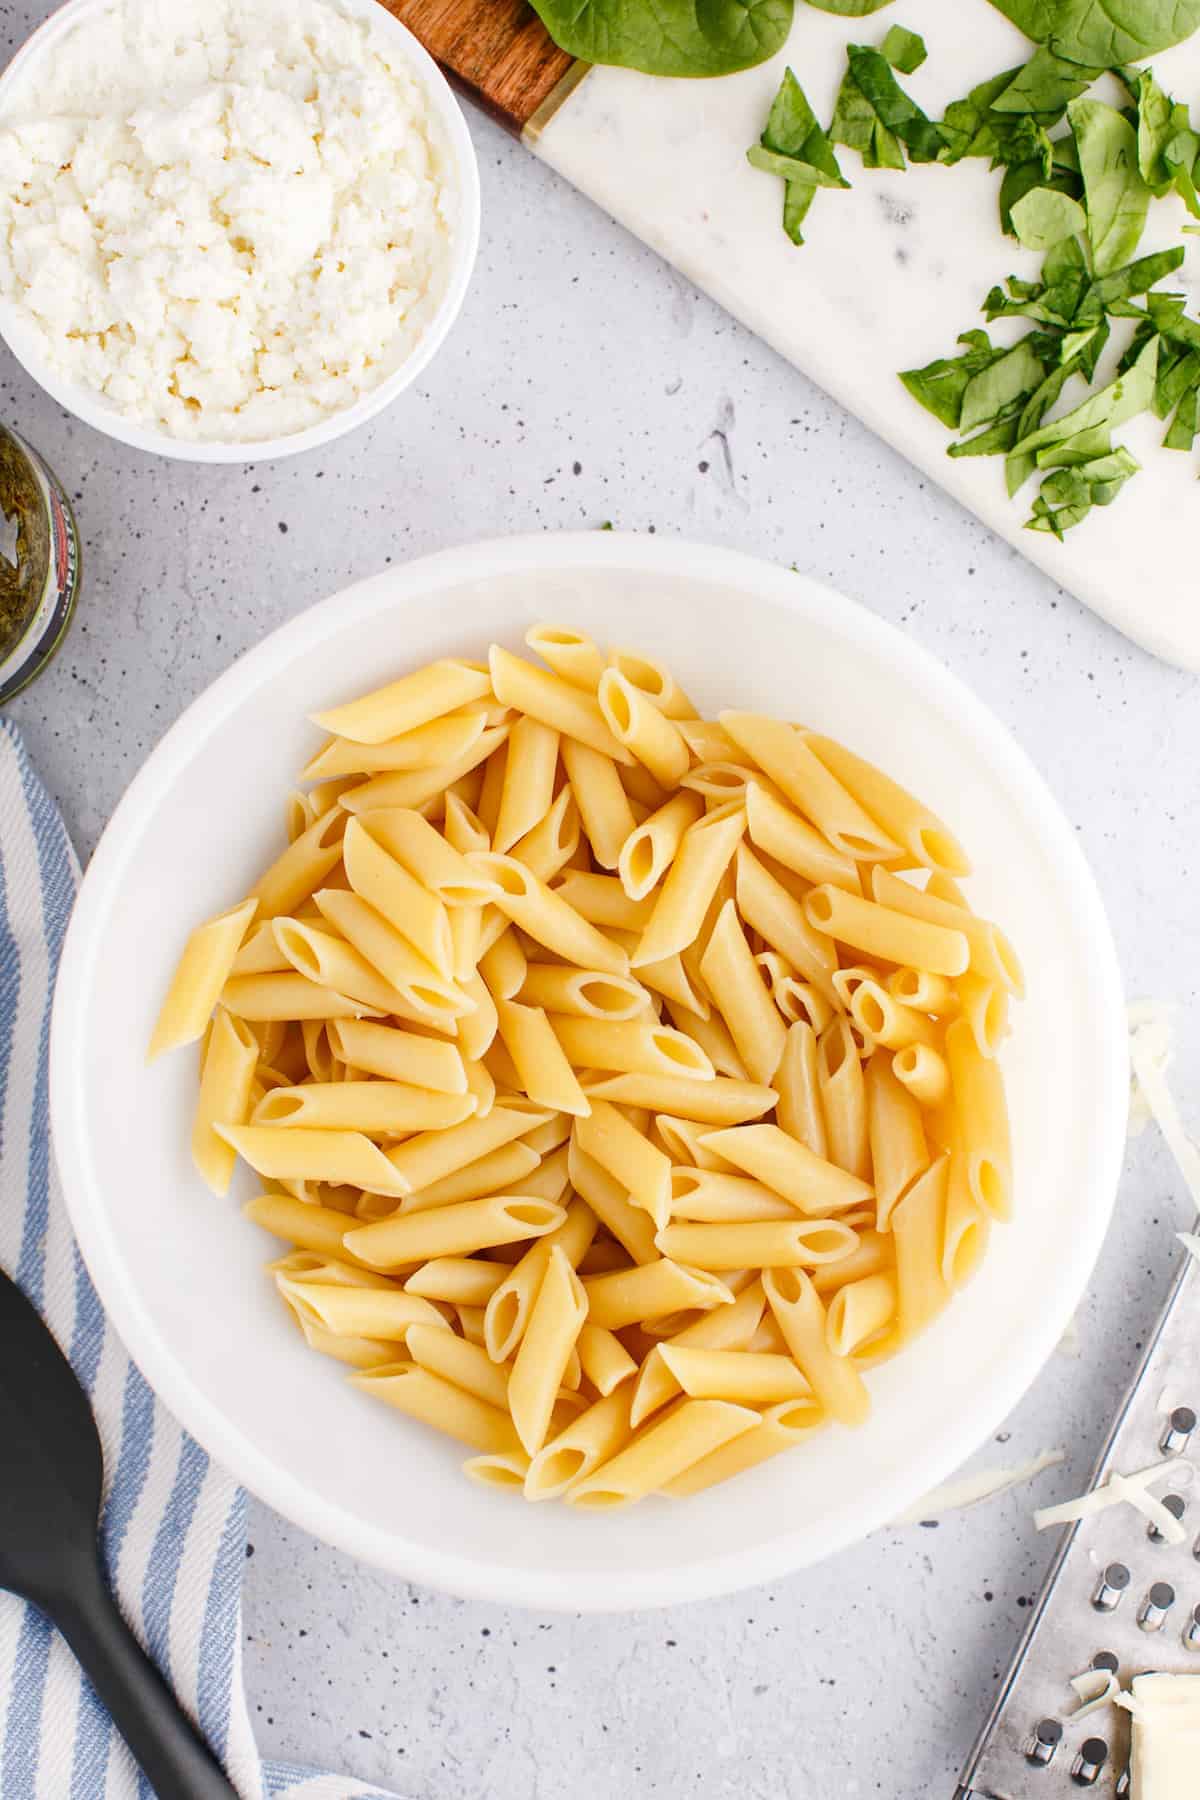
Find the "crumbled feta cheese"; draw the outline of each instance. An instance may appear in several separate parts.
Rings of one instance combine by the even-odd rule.
[[[447,280],[455,212],[451,156],[418,80],[380,30],[326,0],[114,0],[85,18],[16,82],[0,110],[0,296],[59,374],[98,393],[120,412],[185,439],[252,441],[303,430],[366,395],[406,360],[435,312]]]

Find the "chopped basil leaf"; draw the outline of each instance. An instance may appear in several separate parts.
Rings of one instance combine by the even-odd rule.
[[[1088,216],[1088,233],[1095,273],[1103,275],[1125,264],[1135,251],[1145,224],[1151,192],[1139,173],[1136,135],[1128,120],[1113,108],[1099,101],[1087,99],[1073,101],[1067,111],[1079,156]]]
[[[945,142],[941,131],[900,88],[884,54],[867,46],[848,46],[848,67],[840,89],[830,132],[832,140],[859,151],[866,165],[905,168],[904,149],[914,162],[937,161]]]
[[[986,333],[978,329],[962,334],[958,341],[968,346],[959,357],[937,359],[924,367],[903,372],[899,378],[913,397],[944,424],[954,429],[959,429],[964,396],[971,379],[1004,357],[1005,351],[993,347]]]
[[[1066,239],[1075,237],[1087,227],[1087,217],[1082,206],[1067,194],[1046,187],[1037,187],[1030,190],[1011,207],[1010,214],[1015,234],[1024,247],[1037,251],[1047,251]]]
[[[1014,408],[1016,403],[1038,386],[1044,375],[1044,365],[1035,353],[1028,337],[970,378],[963,394],[958,426],[962,432],[968,433]]]
[[[1173,420],[1163,440],[1164,447],[1176,450],[1191,450],[1198,428],[1198,406],[1200,402],[1200,385],[1193,385],[1181,397]]]
[[[1065,60],[1042,45],[992,102],[994,110],[1001,113],[1048,115],[1052,123],[1062,116],[1070,102],[1082,95],[1102,71]]]
[[[878,11],[885,5],[889,4],[891,0],[808,0],[808,4],[822,11],[846,17],[863,17]]]
[[[833,150],[792,70],[788,67],[771,108],[760,142],[746,153],[749,161],[758,169],[781,176],[785,183],[783,215],[784,230],[796,245],[804,243],[801,228],[818,187],[848,188],[849,184],[842,175]]]
[[[894,24],[887,32],[880,47],[881,53],[892,67],[905,74],[914,73],[927,59],[927,50],[923,37],[903,27]]]

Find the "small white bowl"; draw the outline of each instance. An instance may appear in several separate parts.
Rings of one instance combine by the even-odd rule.
[[[123,414],[94,391],[64,378],[49,364],[15,306],[0,299],[0,333],[19,363],[59,405],[102,433],[138,449],[180,460],[204,463],[247,463],[282,458],[331,442],[374,417],[417,380],[443,343],[461,310],[477,256],[480,225],[480,190],[477,160],[462,110],[440,69],[414,35],[376,0],[333,0],[346,13],[366,17],[404,58],[421,87],[452,156],[456,211],[449,268],[441,300],[408,358],[375,388],[353,404],[300,431],[268,439],[190,441]],[[112,0],[66,0],[23,44],[0,75],[0,106],[37,59],[49,55],[86,14],[104,10]]]
[[[55,1146],[75,1231],[102,1298],[131,1353],[183,1424],[250,1489],[306,1530],[408,1579],[505,1603],[597,1612],[698,1598],[785,1574],[851,1543],[910,1507],[997,1427],[1051,1353],[1082,1293],[1110,1216],[1123,1150],[1128,1088],[1124,1014],[1114,949],[1094,884],[1069,825],[1023,752],[966,688],[905,635],[814,580],[725,550],[650,537],[591,533],[514,538],[451,551],[384,572],[311,609],[236,662],[170,729],[128,791],[91,862],[69,931],[54,1011],[51,1082]],[[465,1451],[346,1387],[340,1367],[308,1351],[262,1273],[278,1244],[201,1186],[188,1157],[197,1057],[181,1053],[145,1067],[145,1047],[176,958],[192,925],[238,898],[282,842],[283,797],[318,738],[304,715],[447,653],[478,655],[494,639],[518,648],[537,619],[556,619],[667,661],[700,708],[761,708],[835,734],[882,764],[943,814],[977,863],[967,890],[979,908],[1003,921],[1026,965],[1029,990],[1002,1058],[1014,1128],[1016,1209],[971,1286],[919,1342],[868,1377],[875,1410],[862,1430],[831,1429],[731,1483],[683,1502],[656,1500],[610,1515],[542,1505],[476,1486],[459,1471]]]

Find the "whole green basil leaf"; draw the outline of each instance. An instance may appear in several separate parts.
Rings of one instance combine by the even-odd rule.
[[[1115,109],[1094,99],[1072,101],[1067,113],[1079,155],[1088,219],[1088,235],[1095,272],[1102,275],[1125,264],[1132,257],[1143,231],[1151,193],[1139,172],[1136,134],[1127,120]]]
[[[793,17],[793,0],[654,0],[654,5],[645,0],[531,0],[554,42],[565,52],[587,62],[623,66],[654,75],[678,77],[715,77],[751,67],[772,57],[786,41]]]
[[[992,4],[1036,43],[1049,46],[1059,57],[1081,64],[1109,68],[1140,61],[1188,38],[1200,25],[1200,0],[992,0]]]
[[[1012,206],[1010,215],[1015,234],[1024,247],[1037,251],[1046,252],[1064,240],[1075,236],[1086,228],[1087,218],[1082,206],[1067,194],[1046,187],[1034,187]]]

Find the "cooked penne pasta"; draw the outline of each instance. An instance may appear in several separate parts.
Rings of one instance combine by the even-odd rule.
[[[868,1346],[895,1321],[897,1303],[896,1281],[891,1274],[877,1273],[843,1284],[831,1298],[826,1317],[826,1338],[829,1349],[837,1356],[849,1356]]]
[[[736,1174],[675,1166],[671,1175],[671,1211],[673,1219],[710,1223],[797,1221],[797,1208],[760,1182]]]
[[[898,1329],[900,1341],[907,1342],[924,1329],[945,1306],[950,1295],[942,1270],[950,1156],[943,1155],[920,1177],[893,1211],[891,1225],[895,1243]]]
[[[894,856],[901,847],[874,821],[853,796],[822,763],[795,728],[783,722],[758,715],[735,712],[721,712],[720,722],[741,748],[839,852],[862,862]]]
[[[812,1388],[791,1357],[743,1351],[687,1348],[671,1343],[661,1345],[658,1354],[681,1390],[691,1398],[725,1400],[756,1408],[781,1401],[812,1398]]]
[[[204,1050],[200,1087],[193,1121],[191,1145],[194,1165],[212,1192],[222,1196],[228,1191],[236,1163],[236,1150],[213,1129],[217,1122],[242,1126],[249,1116],[252,1090],[259,1059],[259,1044],[248,1024],[218,1005]]]
[[[619,670],[610,667],[601,678],[597,692],[598,701],[606,724],[615,737],[650,773],[663,788],[675,788],[691,764],[690,752],[678,729],[647,695],[634,686]]]
[[[348,1223],[346,1215],[333,1209],[311,1204],[282,1192],[263,1192],[245,1203],[243,1211],[246,1216],[269,1232],[303,1250],[312,1252],[326,1258],[355,1261],[352,1253],[348,1253],[343,1241]]]
[[[696,710],[673,676],[658,661],[622,648],[612,648],[609,653],[609,666],[617,671],[635,690],[644,695],[667,717],[673,720],[693,720],[696,716]]]
[[[475,907],[495,898],[496,886],[465,858],[464,849],[488,848],[481,829],[463,805],[452,796],[448,801],[445,836],[412,808],[388,807],[360,814],[360,828],[423,889],[449,908]],[[453,820],[462,842],[455,847],[451,835]],[[402,920],[392,919],[404,935],[408,935]]]
[[[254,1022],[380,1018],[382,1010],[315,982],[290,967],[287,972],[230,977],[221,992],[220,1002],[233,1016]]]
[[[492,849],[502,853],[508,851],[545,816],[553,800],[560,741],[558,731],[533,718],[525,717],[518,720],[510,732],[496,825],[492,835]]]
[[[648,1011],[648,997],[639,983],[633,979],[559,965],[535,964],[526,965],[524,980],[516,995],[524,1005],[541,1007],[553,1014],[608,1021],[629,1021]]]
[[[299,971],[318,981],[322,969],[350,978],[354,994],[379,1000],[383,1011],[437,1022],[456,1019],[469,1012],[471,1004],[463,990],[429,963],[380,913],[357,893],[322,888],[314,898],[325,922],[334,926],[345,941],[293,920],[275,923],[281,946]]]
[[[941,1035],[934,1021],[899,1000],[872,978],[867,978],[856,985],[850,1004],[851,1017],[869,1041],[893,1051],[915,1043],[936,1050],[941,1042]]]
[[[397,1362],[350,1377],[353,1384],[373,1397],[481,1452],[493,1455],[521,1449],[509,1412],[486,1402],[413,1362]]]
[[[698,1080],[692,1075],[642,1074],[617,1074],[584,1083],[589,1098],[607,1100],[615,1104],[641,1106],[653,1111],[665,1110],[686,1120],[722,1127],[761,1117],[775,1105],[779,1094],[772,1088],[744,1081],[716,1077],[711,1080]]]
[[[259,880],[252,892],[258,903],[257,918],[264,920],[291,914],[322,884],[341,859],[346,817],[339,807],[320,817],[290,844]]]
[[[627,1074],[678,1076],[707,1082],[714,1078],[713,1067],[699,1044],[679,1031],[652,1023],[652,1015],[623,1021],[611,1019],[554,1014],[550,1020],[564,1053],[577,1067],[615,1071]]]
[[[506,1000],[497,1003],[498,1029],[518,1075],[520,1088],[534,1101],[550,1109],[577,1116],[586,1116],[591,1109],[558,1036],[543,1009]]]
[[[949,1095],[949,1073],[944,1057],[937,1051],[921,1044],[911,1044],[893,1054],[892,1067],[897,1078],[923,1107],[931,1109],[941,1107]]]
[[[581,1151],[604,1169],[624,1188],[632,1202],[648,1213],[658,1230],[669,1221],[671,1164],[664,1153],[653,1146],[609,1100],[592,1100],[590,1115],[576,1119],[574,1138]]]
[[[683,1498],[720,1484],[794,1446],[826,1422],[826,1410],[813,1394],[801,1398],[785,1401],[762,1410],[760,1422],[662,1485],[659,1492],[674,1498]]]
[[[571,1184],[581,1198],[585,1200],[606,1229],[637,1265],[657,1261],[659,1253],[655,1245],[655,1223],[646,1211],[633,1203],[627,1190],[615,1176],[581,1149],[577,1136],[573,1136],[568,1153],[568,1165]]]
[[[538,1190],[536,1175],[540,1167],[540,1158],[525,1140],[518,1140],[506,1144],[473,1162],[405,1197],[399,1209],[406,1215],[485,1196],[495,1192],[514,1193],[541,1198],[557,1199],[557,1194],[545,1194]]]
[[[677,854],[685,832],[700,819],[704,811],[702,799],[690,793],[682,792],[670,799],[635,828],[631,828],[623,840],[617,864],[621,883],[627,895],[635,901],[644,899],[662,880]]]
[[[961,1130],[970,1192],[983,1211],[1001,1221],[1011,1214],[1012,1164],[1011,1137],[1002,1078],[995,1060],[981,1054],[969,1023],[964,1019],[953,1022],[946,1034],[946,1054],[955,1109]]]
[[[484,1323],[484,1342],[494,1362],[504,1361],[513,1355],[522,1339],[547,1270],[552,1251],[558,1249],[573,1268],[581,1261],[590,1246],[597,1227],[597,1217],[587,1202],[576,1197],[567,1209],[561,1225],[530,1247],[513,1266],[488,1300]]]
[[[306,1319],[336,1336],[363,1337],[393,1343],[393,1357],[398,1354],[394,1347],[395,1341],[404,1341],[410,1327],[418,1327],[455,1341],[445,1318],[427,1301],[395,1286],[383,1287],[315,1282],[280,1272],[276,1274],[277,1288],[302,1321]]]
[[[525,1498],[534,1502],[564,1495],[574,1482],[582,1480],[601,1464],[615,1455],[616,1451],[630,1440],[629,1388],[621,1386],[598,1400],[564,1425],[530,1462],[524,1485]]]
[[[424,1132],[407,1140],[389,1154],[392,1166],[405,1182],[404,1192],[416,1193],[475,1162],[545,1122],[548,1114],[527,1102],[493,1106],[486,1118],[471,1118],[448,1130]]]
[[[842,1285],[875,1274],[888,1271],[894,1264],[894,1244],[891,1238],[865,1226],[855,1226],[861,1233],[857,1247],[840,1263],[819,1267],[812,1271],[813,1285],[822,1296],[835,1293]],[[855,1215],[847,1214],[848,1219]]]
[[[589,1309],[583,1286],[560,1246],[553,1246],[507,1384],[507,1403],[524,1449],[532,1457],[542,1448],[550,1423],[554,1402]]]
[[[497,646],[492,646],[489,661],[493,690],[499,699],[519,712],[566,736],[572,737],[620,764],[633,762],[632,757],[610,730],[595,696],[553,673],[537,668]]]
[[[335,1055],[345,1063],[390,1082],[404,1083],[443,1094],[462,1095],[469,1091],[461,1052],[454,1044],[368,1021],[336,1020],[329,1024],[326,1034]]]
[[[810,1278],[801,1268],[767,1269],[762,1277],[767,1302],[794,1359],[829,1416],[849,1425],[863,1423],[870,1412],[870,1400],[862,1377],[852,1361],[828,1348],[826,1310]]]
[[[593,694],[606,665],[602,654],[594,642],[584,634],[556,624],[537,624],[525,633],[525,644],[545,661],[554,672],[572,685]]]
[[[716,1073],[743,1082],[748,1081],[748,1074],[727,1027],[719,1015],[709,1010],[707,1018],[675,1001],[669,1007],[672,1019],[677,1029],[693,1039],[707,1055]]]
[[[845,1016],[836,1016],[818,1039],[817,1077],[829,1159],[865,1181],[870,1175],[869,1127],[864,1079],[857,1047]]]
[[[577,966],[623,976],[629,974],[629,958],[570,905],[558,891],[551,890],[515,858],[493,854],[473,853],[471,860],[494,877],[500,890],[496,903],[500,911],[537,942]]]
[[[817,1036],[809,1024],[798,1021],[789,1028],[783,1054],[774,1078],[779,1096],[775,1113],[781,1129],[823,1160],[830,1160],[821,1098]]]
[[[578,1351],[583,1375],[601,1396],[606,1397],[620,1386],[637,1375],[638,1366],[619,1339],[612,1331],[585,1321],[578,1337]]]
[[[314,722],[333,735],[366,744],[378,744],[397,737],[478,700],[490,693],[491,685],[486,665],[444,658],[345,705],[312,715]]]
[[[334,737],[313,757],[301,772],[300,780],[324,782],[331,778],[435,767],[456,760],[477,741],[487,725],[487,713],[481,706],[453,713],[373,746],[362,745],[346,738]]]
[[[272,921],[266,920],[252,927],[248,932],[230,967],[230,976],[279,972],[290,969],[290,964],[279,948]]]
[[[1008,1032],[1009,990],[1001,985],[991,983],[969,971],[957,983],[961,1014],[970,1027],[979,1053],[988,1058],[996,1056]]]
[[[796,970],[830,1000],[835,994],[834,975],[838,965],[835,942],[810,922],[802,905],[756,855],[743,845],[739,848],[736,864],[736,900],[741,917]]]
[[[203,1037],[211,1015],[229,979],[236,956],[259,907],[258,898],[252,898],[198,927],[189,937],[160,1012],[148,1049],[148,1059]]]
[[[700,963],[702,977],[716,1007],[732,1037],[739,1056],[753,1081],[768,1085],[780,1063],[788,1032],[756,965],[739,920],[734,900],[727,900],[721,911]]]
[[[752,1409],[717,1400],[684,1400],[656,1423],[644,1429],[623,1451],[566,1490],[567,1504],[606,1510],[638,1500],[656,1491],[761,1422],[760,1414]]]
[[[757,851],[813,884],[828,883],[843,887],[855,894],[862,892],[858,867],[853,857],[836,849],[823,834],[786,805],[773,786],[763,781],[752,781],[747,788],[745,802],[747,811],[749,840]]]
[[[715,810],[685,829],[675,856],[657,893],[652,911],[632,960],[634,968],[673,956],[692,944],[700,933],[709,908],[732,861],[746,826],[745,808],[737,805]]]
[[[440,1320],[441,1330],[426,1322],[416,1322],[405,1331],[405,1346],[414,1363],[502,1411],[510,1410],[507,1392],[511,1371],[506,1364],[494,1362],[482,1345],[445,1328],[445,1322]]]
[[[703,1141],[709,1127],[703,1124],[660,1113],[655,1116],[654,1122],[659,1142],[674,1164],[673,1178],[691,1168],[728,1174],[735,1173],[733,1166],[708,1148]]]
[[[714,1274],[685,1269],[661,1256],[656,1261],[617,1272],[589,1277],[583,1282],[588,1299],[588,1321],[614,1331],[641,1321],[669,1315],[684,1309],[703,1311],[733,1303],[735,1297]]]
[[[945,1224],[940,1268],[943,1281],[950,1290],[963,1286],[975,1272],[986,1250],[991,1226],[991,1216],[979,1206],[971,1191],[967,1155],[960,1149],[951,1150],[947,1182]]]
[[[473,1258],[448,1256],[427,1261],[405,1281],[405,1291],[427,1299],[472,1306],[484,1306],[505,1278],[504,1266]]]
[[[972,868],[965,852],[944,823],[917,799],[874,765],[833,739],[805,731],[802,737],[811,750],[903,851],[921,865],[954,876],[968,875]]]
[[[876,1221],[879,1231],[888,1231],[892,1209],[930,1162],[919,1104],[893,1073],[890,1056],[884,1051],[875,1051],[866,1066],[865,1075],[869,1138],[876,1203]]]
[[[776,1221],[701,1223],[673,1223],[658,1232],[656,1242],[662,1254],[691,1268],[721,1272],[748,1267],[811,1267],[840,1261],[852,1251],[858,1241],[856,1232],[837,1220]]]
[[[308,1129],[281,1125],[245,1126],[214,1124],[212,1129],[252,1168],[267,1178],[343,1183],[399,1198],[409,1191],[409,1184],[371,1140],[356,1130]]]
[[[478,967],[478,972],[494,1000],[511,999],[517,996],[525,982],[528,964],[515,927],[509,925],[497,907],[496,916],[502,921],[502,928],[492,943],[481,951]]]
[[[586,836],[596,861],[605,869],[616,869],[625,844],[637,826],[631,805],[613,760],[575,739],[567,738],[562,741],[562,760]]]
[[[369,1266],[387,1271],[447,1255],[466,1255],[486,1247],[542,1236],[559,1227],[566,1215],[559,1205],[533,1198],[495,1195],[406,1215],[402,1214],[355,1227],[344,1235],[345,1248]]]
[[[971,953],[964,933],[938,925],[825,884],[810,891],[803,905],[808,922],[835,939],[888,961],[952,977],[964,973]]]
[[[924,970],[898,967],[888,975],[885,984],[889,993],[906,1005],[922,1013],[944,1016],[956,1014],[960,1006],[957,984],[940,975],[934,975]]]
[[[385,771],[368,777],[343,793],[339,801],[345,811],[356,814],[394,808],[417,809],[441,800],[446,791],[503,751],[509,731],[507,724],[488,728],[459,756],[452,761],[435,767],[404,771]]]
[[[465,1120],[475,1111],[475,1099],[471,1094],[447,1095],[394,1082],[350,1080],[326,1083],[314,1082],[299,1086],[273,1088],[259,1103],[253,1114],[253,1124],[351,1131],[384,1136],[431,1130],[444,1130]]]
[[[1006,987],[1017,999],[1024,996],[1024,979],[1020,963],[1008,939],[994,924],[979,917],[961,905],[941,897],[935,888],[919,889],[883,868],[872,869],[872,893],[876,902],[885,907],[966,938],[969,948],[969,966],[976,975]]]
[[[709,1133],[703,1142],[718,1154],[792,1203],[806,1217],[820,1217],[858,1205],[873,1196],[869,1184],[832,1162],[823,1159],[774,1124],[746,1124]]]

